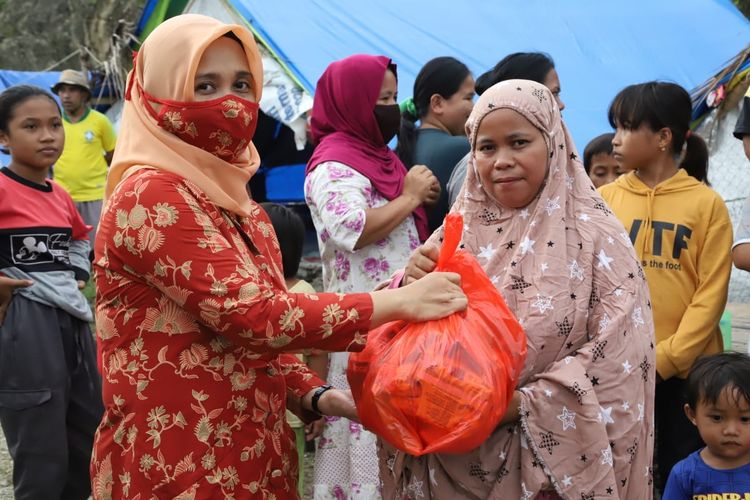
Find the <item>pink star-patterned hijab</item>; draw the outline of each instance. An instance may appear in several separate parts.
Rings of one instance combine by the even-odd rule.
[[[535,82],[512,79],[491,87],[478,100],[466,126],[472,148],[465,182],[453,209],[464,216],[463,246],[475,255],[527,332],[527,358],[518,387],[521,392],[521,420],[515,425],[498,428],[480,448],[468,454],[410,457],[385,445],[381,475],[384,479],[384,497],[393,494],[416,498],[416,484],[427,498],[535,498],[538,493],[554,492],[564,498],[618,498],[636,500],[651,499],[651,459],[653,448],[654,345],[648,288],[626,231],[591,185],[550,90]],[[474,160],[477,132],[486,115],[504,107],[518,112],[541,132],[547,145],[547,179],[534,201],[520,209],[505,208],[482,187]],[[440,230],[428,242],[439,244]]]

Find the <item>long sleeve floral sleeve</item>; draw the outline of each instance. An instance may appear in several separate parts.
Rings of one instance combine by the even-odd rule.
[[[331,350],[357,349],[363,344],[373,310],[370,295],[290,294],[285,288],[277,239],[264,212],[258,206],[250,218],[237,218],[215,207],[196,186],[179,177],[162,171],[143,170],[124,181],[107,204],[100,225],[101,244],[95,263],[97,286],[97,334],[100,347],[105,415],[99,429],[91,467],[95,498],[135,498],[144,493],[162,498],[270,497],[285,498],[294,490],[297,466],[292,433],[285,421],[286,397],[298,398],[323,382],[290,355],[280,353],[312,347]]]
[[[163,294],[156,307],[149,309],[146,322],[142,326],[143,330],[183,333],[206,327],[256,352],[281,351],[315,346],[320,349],[347,350],[352,339],[351,326],[356,325],[365,332],[369,323],[368,300],[362,295],[346,298],[333,294],[290,294],[286,292],[280,267],[280,254],[271,224],[259,206],[250,220],[234,221],[229,214],[220,212],[186,182],[178,183],[171,177],[160,174],[143,176],[134,182],[132,191],[123,195],[116,212],[117,231],[113,235],[114,250],[124,257],[123,270],[129,274],[140,277]],[[343,337],[337,334],[344,328]]]

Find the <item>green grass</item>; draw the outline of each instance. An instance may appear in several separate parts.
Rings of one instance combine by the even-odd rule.
[[[86,285],[81,291],[88,301],[95,318],[95,298],[96,292],[93,277],[89,279]],[[95,332],[95,320],[90,323],[91,332]]]
[[[96,293],[94,284],[93,279],[89,279],[85,287],[82,291],[83,295],[86,297],[89,302],[92,309],[94,308],[95,294]]]

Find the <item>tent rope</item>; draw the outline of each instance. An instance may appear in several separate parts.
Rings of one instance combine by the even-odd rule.
[[[112,33],[107,57],[103,60],[99,60],[88,47],[82,47],[85,54],[94,64],[96,68],[100,70],[103,75],[98,94],[95,101],[99,104],[106,89],[110,90],[110,95],[121,99],[124,91],[127,71],[123,66],[121,55],[124,49],[128,49],[132,42],[138,42],[137,38],[132,34],[136,24],[120,19]]]

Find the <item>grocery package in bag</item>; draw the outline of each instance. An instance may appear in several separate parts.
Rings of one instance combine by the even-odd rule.
[[[347,374],[360,418],[364,426],[401,450],[417,456],[429,453],[463,453],[478,447],[496,428],[507,409],[524,363],[526,354],[526,338],[523,329],[473,255],[457,248],[462,235],[463,223],[460,214],[449,214],[445,221],[444,240],[436,270],[461,274],[462,287],[468,299],[468,310],[439,320],[415,323],[401,321],[388,323],[370,332],[363,352],[351,354]]]

